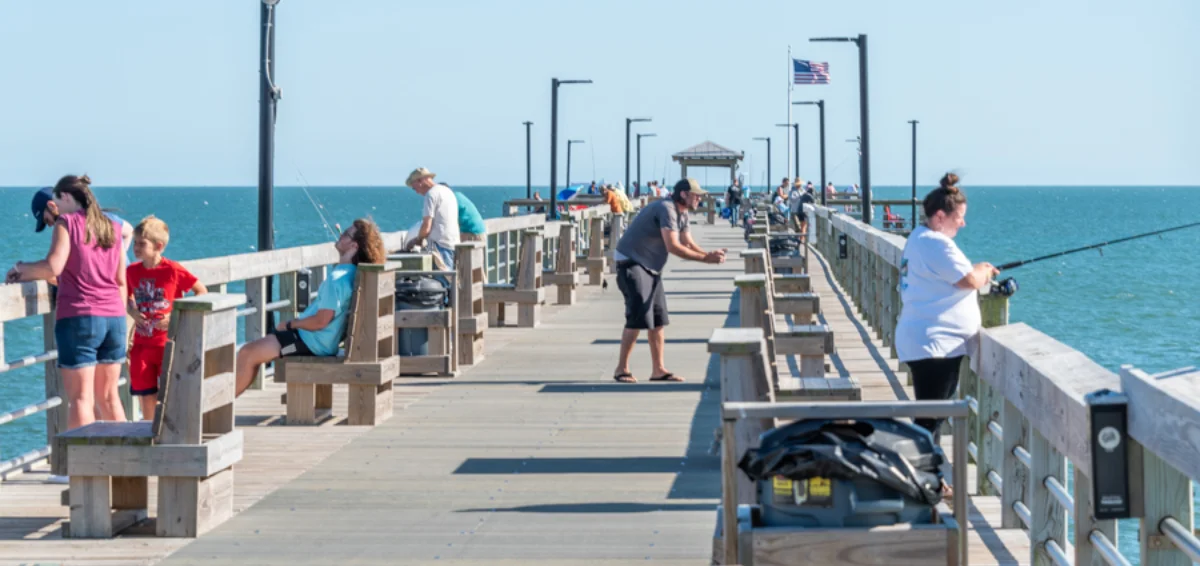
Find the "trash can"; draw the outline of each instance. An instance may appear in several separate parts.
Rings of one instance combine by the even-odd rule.
[[[787,237],[774,237],[769,240],[769,252],[772,257],[801,257],[802,251],[799,236],[791,236]],[[777,271],[781,274],[793,274],[794,268],[779,268]]]
[[[443,283],[430,277],[422,276],[420,277],[398,277],[396,281],[395,298],[397,311],[442,311],[447,291]],[[405,356],[428,355],[428,330],[424,328],[403,328],[399,330],[398,355]]]
[[[883,419],[840,420],[812,419],[799,421],[765,432],[760,438],[760,448],[748,450],[738,466],[755,482],[763,526],[812,527],[870,527],[905,523],[928,524],[932,522],[934,506],[942,500],[940,467],[945,463],[944,453],[926,430],[906,421]]]

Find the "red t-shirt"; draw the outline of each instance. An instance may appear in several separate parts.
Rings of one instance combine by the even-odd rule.
[[[195,285],[198,279],[179,264],[164,257],[157,267],[149,268],[139,261],[127,266],[127,283],[130,297],[134,299],[137,308],[148,320],[155,321],[160,320],[171,313],[174,300],[181,297]],[[141,329],[137,329],[134,334],[134,343],[157,346],[165,345],[168,333],[164,330],[152,330],[145,332]]]

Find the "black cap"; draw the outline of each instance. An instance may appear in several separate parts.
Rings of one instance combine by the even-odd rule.
[[[41,232],[45,229],[46,225],[44,221],[44,213],[48,205],[53,199],[53,187],[43,187],[35,193],[32,202],[32,213],[36,220],[36,225],[35,232]]]

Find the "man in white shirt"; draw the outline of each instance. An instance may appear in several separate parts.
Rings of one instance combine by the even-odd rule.
[[[423,219],[416,237],[410,237],[404,249],[409,250],[426,241],[430,250],[434,252],[435,263],[440,261],[439,269],[449,270],[454,268],[454,248],[459,242],[459,231],[457,199],[448,187],[434,182],[435,174],[422,167],[412,171],[405,183],[423,198]]]

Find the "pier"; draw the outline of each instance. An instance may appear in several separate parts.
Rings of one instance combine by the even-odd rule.
[[[729,564],[718,504],[738,489],[721,458],[747,448],[741,435],[714,435],[722,426],[722,402],[768,401],[775,405],[851,402],[858,407],[900,406],[913,398],[907,375],[890,350],[901,305],[896,287],[903,237],[877,230],[830,208],[814,207],[806,262],[793,264],[792,279],[772,272],[789,261],[746,246],[742,230],[693,214],[691,230],[702,247],[731,249],[723,266],[670,260],[664,276],[672,323],[667,331],[667,366],[686,383],[650,383],[645,339],[635,349],[632,370],[639,384],[616,384],[612,379],[622,325],[622,297],[611,280],[611,241],[624,221],[601,206],[572,212],[568,221],[552,222],[539,215],[488,219],[488,241],[461,249],[452,331],[457,367],[452,376],[402,375],[391,381],[392,416],[373,426],[349,426],[341,409],[350,402],[344,389],[333,386],[326,416],[311,426],[289,426],[283,385],[267,370],[257,387],[233,403],[233,421],[244,440],[241,458],[235,464],[230,515],[196,537],[159,537],[139,523],[115,538],[63,538],[78,502],[44,479],[65,457],[52,449],[65,417],[57,395],[52,353],[9,352],[7,367],[46,362],[48,402],[7,413],[7,418],[47,418],[48,446],[6,463],[0,489],[0,563],[143,564],[229,563],[582,564],[610,563]],[[1115,521],[1091,521],[1090,452],[1085,394],[1104,387],[1128,396],[1132,470],[1131,501],[1142,523],[1142,565],[1186,564],[1197,558],[1191,482],[1200,475],[1200,374],[1187,370],[1151,377],[1130,366],[1116,375],[1026,324],[1008,324],[1006,298],[984,297],[985,333],[960,386],[967,430],[955,430],[967,448],[955,451],[948,433],[943,446],[956,466],[946,477],[966,478],[960,511],[943,506],[948,532],[937,539],[886,529],[823,534],[820,543],[753,542],[737,564],[1118,564]],[[186,263],[210,287],[245,281],[245,303],[235,310],[247,340],[262,334],[268,310],[296,316],[295,278],[303,267],[319,275],[333,250],[320,245]],[[0,286],[0,319],[52,316],[44,284]],[[151,477],[145,511],[153,518],[160,507]],[[741,351],[713,338],[739,328]],[[280,281],[279,301],[265,302],[267,277]],[[525,305],[525,316],[505,317],[505,304]],[[802,318],[830,333],[813,340]],[[966,548],[953,547],[960,524],[966,527]],[[403,234],[387,234],[388,249],[398,248]],[[1067,543],[1068,516],[1073,516],[1074,545]],[[535,293],[516,293],[540,277]]]

